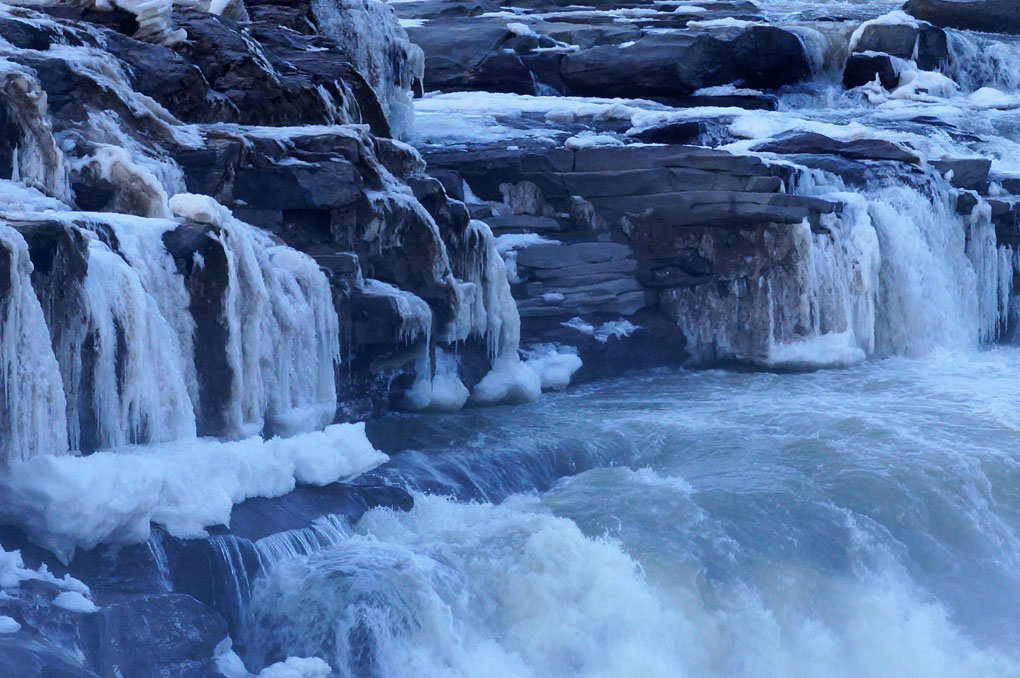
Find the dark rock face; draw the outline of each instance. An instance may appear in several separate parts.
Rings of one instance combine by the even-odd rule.
[[[216,612],[188,595],[167,593],[131,596],[116,600],[104,601],[100,611],[88,617],[85,633],[87,646],[91,645],[90,659],[99,675],[113,675],[117,673],[144,678],[158,678],[186,675],[215,675],[215,666],[212,661],[213,650],[218,642],[227,635],[227,624]]]
[[[962,158],[960,159],[944,159],[931,161],[932,166],[944,174],[951,172],[951,184],[958,188],[983,192],[987,191],[989,184],[989,173],[991,166],[991,160],[984,158]]]
[[[328,124],[337,122],[335,108],[347,111],[356,120],[365,120],[376,134],[389,135],[387,122],[372,90],[335,44],[324,36],[301,33],[270,20],[256,20],[243,26],[227,18],[193,10],[182,10],[174,14],[176,23],[187,30],[189,40],[172,48],[140,42],[116,33],[110,36],[108,51],[130,64],[131,84],[139,91],[153,97],[185,122],[236,122],[242,124],[277,125]],[[323,88],[335,102],[330,104],[318,88]]]
[[[916,17],[940,26],[980,31],[1004,33],[1020,34],[1020,7],[1012,0],[908,0],[904,6],[904,10]]]
[[[621,96],[684,96],[700,88],[736,83],[752,88],[773,89],[802,80],[811,73],[801,42],[794,34],[773,27],[755,26],[734,32],[730,30],[679,36],[655,35],[643,37],[625,51],[608,47],[598,47],[568,55],[564,58],[563,77],[569,94],[596,95],[622,87]]]
[[[457,172],[479,196],[501,204],[496,233],[528,231],[552,235],[563,243],[524,245],[508,255],[519,281],[512,286],[524,324],[526,343],[559,342],[577,347],[585,365],[576,378],[594,378],[632,367],[739,359],[752,361],[765,354],[771,331],[794,337],[807,331],[802,319],[790,315],[767,327],[768,294],[761,281],[768,278],[774,291],[792,297],[799,293],[801,257],[795,232],[803,221],[819,227],[823,216],[837,214],[840,204],[784,192],[794,178],[793,170],[752,157],[688,146],[625,146],[582,149],[576,151],[527,149],[515,152],[492,149],[457,153],[435,149],[425,153],[430,167]],[[707,314],[718,320],[719,335],[699,337],[697,328]],[[856,152],[890,155],[890,149],[863,146]],[[568,219],[522,215],[527,211],[570,215]],[[896,146],[900,156],[917,159]]]
[[[88,353],[82,349],[89,335],[83,287],[88,268],[86,235],[80,231],[57,222],[21,223],[17,228],[28,244],[33,266],[32,283],[43,310],[54,351],[61,369],[69,421],[77,421],[82,442],[86,449],[94,449],[98,436],[88,390],[83,387],[83,379],[87,380],[91,369]]]

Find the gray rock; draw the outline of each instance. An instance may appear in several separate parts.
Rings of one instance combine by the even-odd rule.
[[[772,89],[802,80],[810,75],[810,69],[801,40],[791,33],[771,26],[753,26],[748,28],[709,32],[702,31],[647,35],[625,49],[603,46],[567,54],[562,61],[562,78],[568,94],[598,96],[610,91],[618,96],[649,97],[684,97],[701,88],[738,82],[755,89]]]
[[[928,25],[913,26],[908,24],[871,24],[864,29],[855,47],[855,52],[879,52],[903,59],[914,59],[918,67],[924,70],[937,70],[949,61],[949,51],[947,38],[943,29]]]
[[[104,675],[120,674],[137,678],[163,677],[171,669],[195,670],[212,656],[214,648],[228,633],[227,624],[217,612],[188,595],[175,593],[128,596],[120,600],[104,601],[99,612],[87,618],[85,633],[93,648],[92,657],[98,672]]]
[[[243,169],[237,171],[233,187],[233,200],[261,209],[329,209],[340,208],[351,204],[362,197],[361,178],[350,164],[339,160],[312,166],[285,166]]]
[[[943,174],[953,172],[950,182],[954,187],[983,192],[987,191],[989,183],[989,173],[991,166],[991,160],[986,158],[962,158],[958,159],[950,159],[932,160],[930,164]]]
[[[488,217],[485,221],[493,231],[534,232],[556,232],[565,230],[563,225],[557,219],[550,217],[521,214]]]
[[[780,136],[755,147],[757,151],[771,152],[781,154],[828,154],[854,159],[877,160],[886,160],[916,164],[920,163],[919,156],[895,143],[878,139],[860,139],[848,141],[839,141],[814,132],[792,132]]]
[[[637,269],[637,260],[629,258],[592,263],[588,263],[552,268],[536,268],[529,274],[540,280],[549,280],[554,283],[556,279],[570,278],[578,276],[629,273]],[[521,266],[519,260],[517,266]]]
[[[642,196],[631,196],[608,199],[592,199],[593,204],[606,219],[614,221],[626,215],[638,215],[650,213],[663,225],[669,227],[712,225],[718,227],[730,228],[767,223],[798,223],[805,219],[816,225],[820,214],[835,212],[839,205],[825,200],[778,193],[756,193],[733,191],[689,191],[683,192]]]

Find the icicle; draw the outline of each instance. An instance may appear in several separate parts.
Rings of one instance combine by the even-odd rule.
[[[26,242],[18,232],[9,226],[0,224],[0,405],[0,466],[42,454],[61,454],[68,450],[64,393],[59,367],[52,351],[50,334],[45,324],[42,309],[31,284],[32,267]]]
[[[95,352],[95,363],[92,373],[92,395],[97,424],[97,444],[101,447],[114,447],[132,443],[167,441],[195,437],[194,411],[185,380],[185,368],[176,333],[161,314],[157,302],[145,289],[137,272],[122,258],[96,239],[89,243],[89,270],[84,287]]]

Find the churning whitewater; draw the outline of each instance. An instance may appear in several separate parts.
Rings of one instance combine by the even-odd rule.
[[[1016,440],[1020,429],[1015,386],[1020,354],[1013,348],[980,353],[938,352],[924,359],[892,358],[843,370],[801,374],[653,371],[556,395],[514,411],[502,408],[438,417],[404,416],[389,425],[403,429],[391,463],[375,472],[420,492],[411,513],[376,509],[325,549],[277,562],[267,557],[267,573],[252,586],[244,644],[254,664],[290,654],[323,656],[344,675],[513,676],[1020,676],[1015,595],[1020,590]]]

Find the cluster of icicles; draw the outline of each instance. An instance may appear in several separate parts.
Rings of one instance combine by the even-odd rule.
[[[88,272],[79,292],[84,306],[83,328],[55,345],[32,284],[32,267],[26,242],[16,228],[0,224],[0,246],[12,259],[7,283],[13,292],[0,301],[0,392],[5,399],[6,435],[0,441],[0,460],[8,461],[78,449],[81,434],[79,405],[92,408],[99,448],[197,437],[196,414],[201,409],[189,293],[161,236],[179,225],[173,220],[111,215],[94,215],[79,228],[88,237]],[[273,242],[267,235],[234,219],[224,210],[214,232],[227,258],[227,284],[224,294],[222,323],[227,331],[226,357],[230,374],[229,402],[221,404],[229,437],[254,435],[270,424],[273,431],[291,433],[323,427],[333,419],[336,401],[335,368],[340,361],[337,317],[327,279],[311,258]],[[110,230],[116,237],[115,249],[88,227]],[[177,206],[186,211],[198,196],[181,195]],[[91,361],[83,362],[83,344],[88,340]],[[196,255],[195,267],[205,265]],[[83,365],[90,371],[83,381]]]

